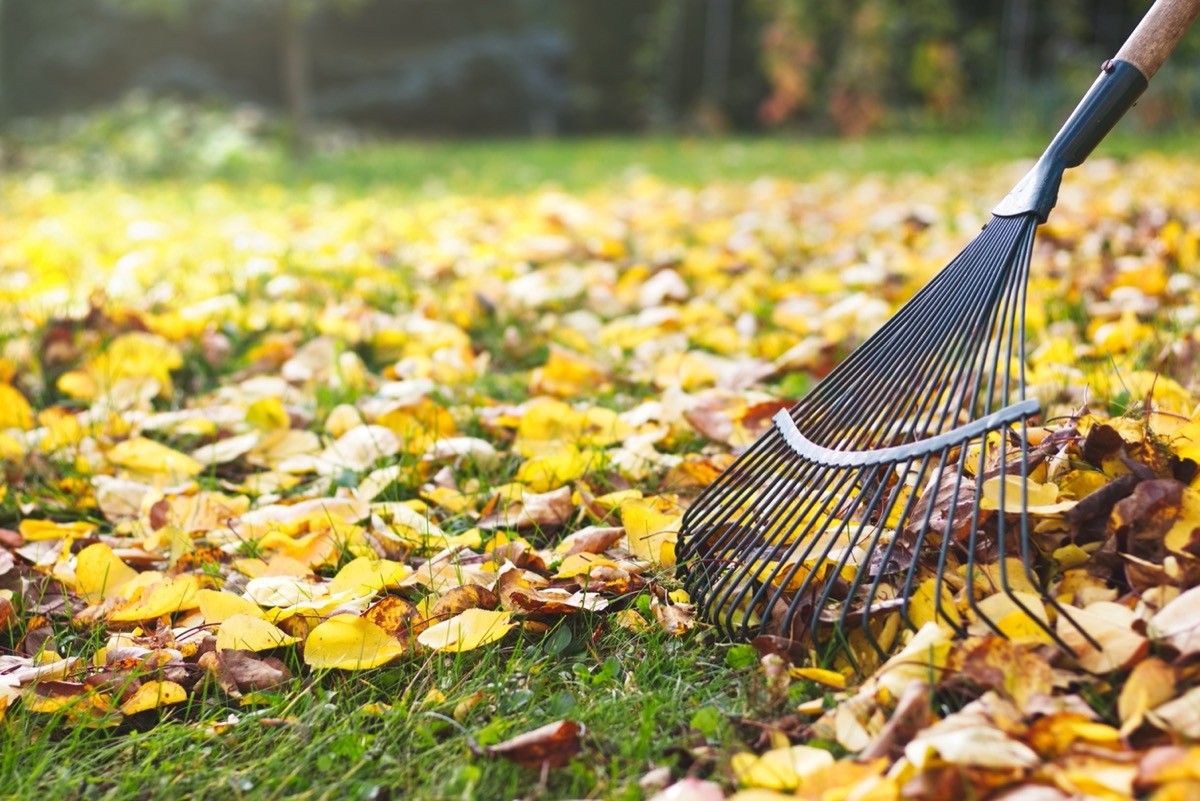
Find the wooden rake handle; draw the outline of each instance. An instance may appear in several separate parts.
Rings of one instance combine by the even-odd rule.
[[[1129,36],[1116,55],[1116,59],[1123,60],[1135,66],[1148,80],[1152,78],[1175,48],[1190,26],[1200,13],[1200,0],[1156,0],[1134,31]]]

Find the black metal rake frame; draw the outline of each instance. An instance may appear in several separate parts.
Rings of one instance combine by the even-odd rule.
[[[967,626],[942,602],[951,552],[962,559],[967,602],[974,619],[1003,635],[1001,625],[978,603],[977,578],[1004,595],[1053,641],[1066,646],[1044,607],[1095,645],[1095,640],[1048,592],[1048,578],[1036,575],[1028,511],[1029,421],[1040,413],[1038,401],[1026,398],[1024,319],[1027,282],[1036,230],[1054,206],[1064,169],[1080,164],[1146,87],[1147,80],[1135,66],[1111,60],[1033,169],[997,207],[985,230],[877,332],[791,409],[775,415],[772,427],[691,504],[683,520],[677,558],[686,584],[704,615],[734,639],[768,631],[798,640],[807,639],[827,657],[839,649],[856,669],[860,666],[850,625],[857,618],[861,642],[882,657],[894,641],[883,642],[872,619],[896,610],[903,625],[915,629],[911,606],[918,579],[933,578],[934,616],[962,634]],[[1038,590],[1041,615],[1016,590],[1005,557],[1019,556],[1024,582]],[[999,509],[981,525],[983,484],[998,479]],[[1018,512],[1007,512],[1006,485],[1010,475],[1021,479],[1021,501]],[[978,554],[985,544],[998,555],[997,577],[978,569]],[[885,587],[895,590],[895,597],[882,597]]]

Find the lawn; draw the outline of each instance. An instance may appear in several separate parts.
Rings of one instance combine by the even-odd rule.
[[[647,140],[379,144],[302,162],[229,170],[209,180],[57,181],[40,174],[0,180],[0,460],[0,602],[0,653],[28,667],[79,657],[49,682],[0,694],[0,796],[16,798],[270,797],[460,799],[649,798],[671,776],[709,777],[727,789],[759,783],[730,768],[733,755],[788,743],[788,732],[839,758],[849,752],[841,732],[808,725],[843,700],[823,673],[774,674],[751,645],[726,642],[703,621],[691,621],[671,567],[673,530],[685,505],[756,432],[755,405],[803,393],[968,241],[1038,147],[1029,138],[909,136],[858,142]],[[1118,137],[1064,185],[1061,206],[1034,258],[1030,379],[1049,411],[1097,428],[1106,414],[1190,421],[1193,410],[1200,163],[1186,156],[1184,138],[1155,139],[1150,155],[1136,139]],[[506,560],[586,598],[575,607],[528,607],[504,594],[487,603],[503,638],[439,647],[387,630],[387,652],[317,654],[314,634],[329,616],[358,616],[381,597],[406,599],[408,636],[440,618],[434,604],[456,586],[494,583]],[[487,747],[562,718],[584,724],[580,752],[563,767],[540,771],[487,752]],[[285,679],[237,692],[198,661],[202,632],[222,632]],[[1103,681],[1071,673],[1072,698],[1087,698],[1098,727],[1075,737],[1092,746],[1126,721],[1115,705],[1124,662]],[[281,608],[265,646],[192,597],[200,590],[250,603],[251,619]],[[588,526],[625,528],[577,578],[559,542]],[[328,590],[364,555],[386,558],[363,592]],[[174,683],[186,693],[177,701],[118,708],[150,680]],[[933,716],[952,715],[981,691],[954,684],[930,697]],[[368,513],[285,515],[314,498],[361,505]],[[264,578],[320,597],[267,602],[251,586]],[[1044,767],[1036,780],[1066,786],[1087,771]],[[1159,447],[1148,422],[1127,446],[1133,456]],[[450,552],[446,574],[418,582],[427,559]],[[1194,509],[1178,499],[1168,517],[1182,526]],[[1186,665],[1172,676],[1182,692],[1195,679]],[[1190,577],[1191,545],[1171,554]],[[1117,477],[1094,468],[1090,491]],[[589,609],[591,589],[609,608]],[[854,684],[853,670],[825,665]],[[681,609],[678,627],[662,609]]]

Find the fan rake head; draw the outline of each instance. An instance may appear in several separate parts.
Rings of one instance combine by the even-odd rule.
[[[684,516],[678,556],[688,586],[704,614],[733,638],[767,632],[810,643],[821,654],[840,650],[856,668],[863,653],[887,653],[903,626],[914,628],[935,619],[959,631],[978,625],[1001,632],[1002,617],[1016,610],[1056,640],[1042,601],[1057,606],[1034,571],[1025,482],[1041,452],[1032,453],[1027,422],[1038,413],[1037,401],[1024,399],[1024,303],[1037,214],[993,218],[981,234],[883,327],[794,407],[775,416],[772,427],[699,497]],[[970,611],[963,620],[951,598],[965,592]]]

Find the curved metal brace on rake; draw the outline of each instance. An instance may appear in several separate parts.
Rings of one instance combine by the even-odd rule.
[[[1005,407],[991,414],[946,432],[902,445],[858,451],[841,451],[822,447],[804,437],[787,410],[782,410],[773,415],[773,422],[786,442],[796,454],[809,461],[823,466],[836,467],[858,467],[899,461],[925,456],[962,443],[990,431],[1040,413],[1040,403],[1035,399],[1029,399]]]

